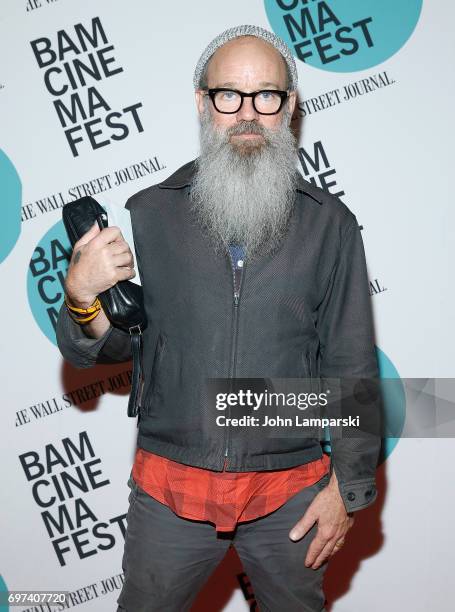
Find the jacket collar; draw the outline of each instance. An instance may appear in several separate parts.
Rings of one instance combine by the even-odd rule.
[[[191,185],[192,179],[196,169],[197,158],[195,158],[178,169],[165,180],[158,184],[158,187],[164,189],[180,189]],[[307,194],[314,200],[321,205],[323,204],[322,194],[322,190],[303,178],[303,177],[297,170],[298,178],[296,190]]]
[[[166,179],[157,185],[159,188],[168,189],[179,189],[190,185],[194,174],[196,169],[196,159],[194,159],[182,166],[178,169]]]

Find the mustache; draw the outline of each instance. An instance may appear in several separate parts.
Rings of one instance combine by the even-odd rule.
[[[243,120],[236,124],[226,129],[225,135],[227,140],[233,135],[249,134],[262,135],[268,142],[268,134],[269,130],[263,126],[254,121],[247,121]]]

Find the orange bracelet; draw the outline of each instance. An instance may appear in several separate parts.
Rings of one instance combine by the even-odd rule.
[[[73,320],[79,324],[87,323],[97,317],[101,310],[97,310],[97,311],[91,314],[86,317],[83,317],[75,316],[70,310],[69,313]]]
[[[66,295],[64,301],[69,314],[74,321],[79,324],[83,324],[89,322],[94,319],[98,315],[101,310],[101,303],[98,297],[95,300],[92,305],[85,309],[79,308],[71,305],[66,301]]]
[[[79,308],[71,305],[67,302],[66,295],[65,298],[65,303],[68,309],[73,312],[84,315],[86,315],[94,313],[100,310],[101,309],[101,305],[100,301],[98,297],[96,297],[92,305],[85,309]]]

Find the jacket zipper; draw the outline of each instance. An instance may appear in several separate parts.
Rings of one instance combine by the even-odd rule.
[[[239,271],[238,277],[239,279],[237,288],[235,263],[232,258],[230,251],[228,251],[229,259],[232,271],[233,285],[233,318],[231,351],[230,374],[229,378],[231,379],[230,390],[232,390],[232,382],[235,375],[238,328],[238,320],[239,316],[238,311],[243,278],[244,277],[245,261]],[[226,470],[228,461],[229,441],[229,433],[230,429],[228,425],[227,429],[225,445],[223,471]],[[228,417],[230,417],[230,405],[228,408]]]

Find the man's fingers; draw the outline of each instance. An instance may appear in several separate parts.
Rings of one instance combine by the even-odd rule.
[[[123,236],[119,227],[115,226],[110,226],[102,229],[96,237],[96,242],[99,246],[103,246],[112,242],[118,242],[124,240]]]
[[[129,267],[133,267],[134,262],[132,254],[129,252],[125,252],[114,255],[113,254],[112,260],[115,265],[115,266],[120,267],[128,266]]]
[[[322,563],[330,557],[334,549],[335,545],[335,539],[327,540],[321,549],[319,546],[313,550],[311,546],[310,546],[305,560],[305,564],[308,568],[310,565],[313,569],[317,569]],[[324,544],[323,540],[322,544]]]
[[[321,534],[320,530],[318,530],[309,547],[307,553],[305,560],[305,564],[307,567],[311,565],[321,553],[324,549],[328,543],[328,539]]]
[[[118,267],[117,270],[118,279],[121,280],[129,280],[135,277],[136,275],[134,268],[128,267]]]
[[[302,538],[311,528],[315,522],[317,517],[310,512],[309,513],[310,508],[308,508],[304,515],[299,521],[292,529],[289,534],[290,540],[296,541]]]
[[[116,239],[116,241],[109,243],[106,247],[111,254],[114,255],[118,255],[118,254],[131,252],[130,248],[127,242],[123,240],[117,241]]]
[[[83,246],[92,240],[93,240],[96,245],[101,247],[112,242],[119,242],[124,241],[120,228],[116,226],[111,226],[100,230],[97,222],[95,222],[89,230],[75,243],[74,248]]]

